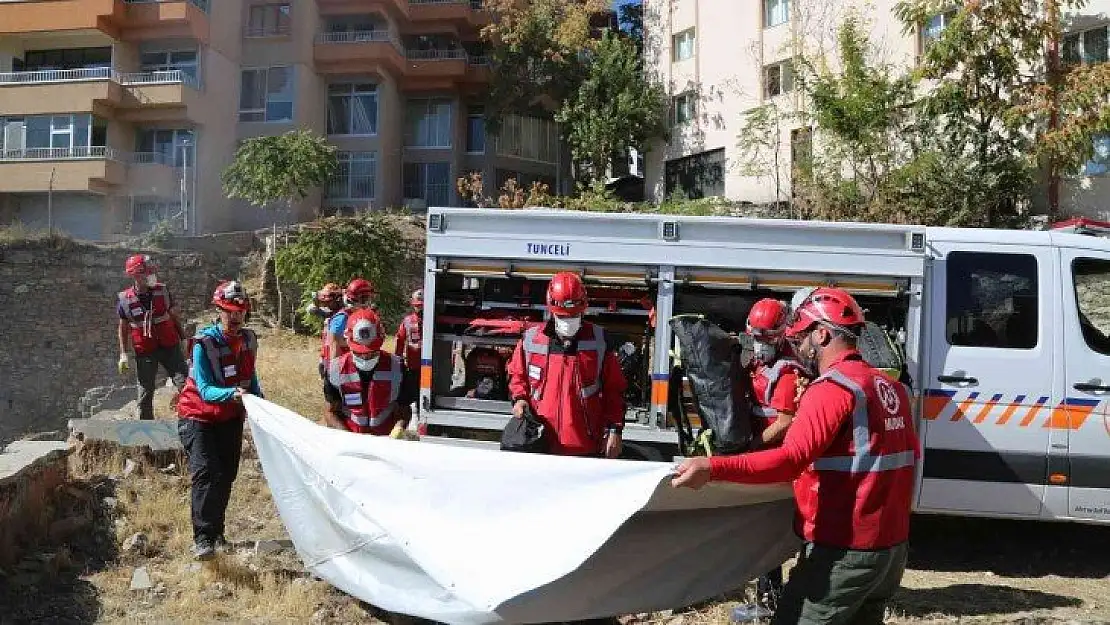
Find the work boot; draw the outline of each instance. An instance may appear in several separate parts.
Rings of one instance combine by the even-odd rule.
[[[213,545],[215,550],[220,553],[226,553],[229,549],[229,544],[225,536],[221,533],[215,538]]]
[[[210,560],[215,557],[216,553],[214,544],[212,540],[206,537],[200,537],[195,542],[193,548],[193,552],[195,559],[202,561]]]

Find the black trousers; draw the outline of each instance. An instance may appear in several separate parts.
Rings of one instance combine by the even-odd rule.
[[[240,461],[245,421],[239,418],[220,423],[208,423],[181,418],[178,425],[179,436],[187,456],[191,480],[191,516],[195,541],[204,538],[213,540],[224,534],[225,516],[234,480],[237,476]]]
[[[164,368],[179,392],[184,388],[189,371],[188,366],[180,346],[176,345],[171,347],[160,347],[148,354],[140,355],[136,354],[136,373],[139,384],[138,398],[141,420],[150,420],[154,419],[153,406],[156,378],[159,366]]]

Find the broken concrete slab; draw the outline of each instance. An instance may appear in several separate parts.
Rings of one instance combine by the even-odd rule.
[[[152,589],[154,586],[148,571],[145,567],[140,567],[134,570],[130,586],[130,590],[134,591],[147,590]]]
[[[255,542],[254,549],[254,553],[257,555],[265,555],[279,552],[283,550],[283,546],[278,541],[272,540],[261,540]]]
[[[22,473],[36,466],[46,465],[64,458],[72,452],[67,443],[56,441],[39,441],[23,440],[13,442],[4,448],[0,456],[0,485],[5,484],[9,479],[17,478]]]
[[[88,419],[70,419],[69,426],[71,436],[80,440],[113,443],[123,447],[146,447],[154,451],[176,451],[182,449],[177,430],[177,419],[153,420],[107,421]]]

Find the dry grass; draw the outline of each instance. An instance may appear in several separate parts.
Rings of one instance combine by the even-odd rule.
[[[94,589],[99,623],[177,623],[249,622],[268,623],[368,623],[383,615],[303,573],[294,552],[259,557],[242,548],[200,568],[187,554],[191,543],[187,478],[180,466],[168,473],[145,467],[117,483],[115,526],[108,529],[116,549],[136,531],[148,535],[150,547],[145,554],[114,554],[108,567],[85,567],[87,581]],[[901,625],[928,623],[997,623],[1110,622],[1110,528],[958,519],[915,519],[910,565],[886,622]],[[316,368],[317,340],[283,333],[265,332],[261,339],[259,369],[266,397],[311,418],[321,418],[322,398]],[[247,454],[228,509],[228,538],[233,541],[286,538],[257,461]],[[751,589],[734,596],[672,613],[645,614],[623,619],[628,623],[660,623],[670,625],[727,624],[732,610]],[[156,587],[154,591],[129,591],[131,576],[135,566],[146,566]],[[105,458],[89,473],[119,476],[124,458]]]

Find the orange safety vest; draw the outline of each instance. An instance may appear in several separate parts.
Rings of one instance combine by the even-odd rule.
[[[205,335],[199,336],[196,340],[201,346],[216,385],[224,387],[243,386],[251,381],[254,372],[257,348],[257,335],[251,330],[242,328],[241,347],[237,355],[226,342],[217,342],[213,337]],[[208,403],[203,400],[192,374],[190,374],[178,400],[177,410],[180,417],[207,422],[222,422],[246,416],[243,404],[236,402]]]
[[[149,354],[161,347],[172,347],[180,343],[181,338],[172,317],[169,313],[170,304],[168,291],[163,284],[158,284],[150,289],[151,296],[149,308],[143,305],[134,285],[118,294],[118,302],[127,317],[131,330],[131,339],[135,353],[139,355]]]

